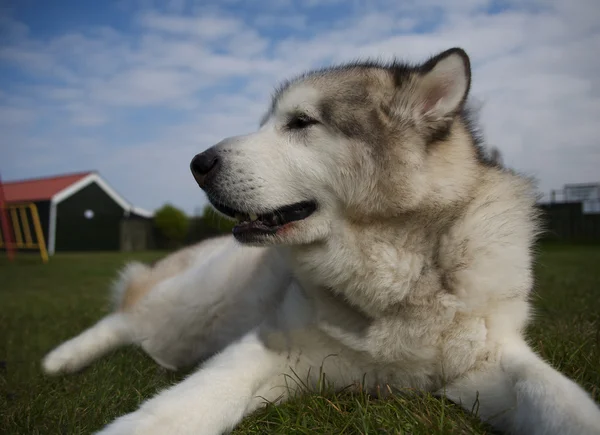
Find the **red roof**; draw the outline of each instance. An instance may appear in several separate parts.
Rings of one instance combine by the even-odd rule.
[[[56,176],[32,179],[25,180],[4,182],[2,185],[6,202],[19,202],[45,200],[50,200],[56,194],[92,173],[93,172],[86,172]]]

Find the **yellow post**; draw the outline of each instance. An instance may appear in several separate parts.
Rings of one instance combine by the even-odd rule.
[[[31,203],[29,206],[31,211],[32,217],[33,222],[36,234],[37,242],[37,246],[38,244],[40,250],[40,254],[44,263],[48,262],[48,256],[44,237],[38,214],[37,208],[35,204]]]

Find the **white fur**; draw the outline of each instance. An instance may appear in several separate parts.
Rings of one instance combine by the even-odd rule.
[[[264,317],[263,311],[275,305],[280,297],[276,291],[290,282],[290,273],[282,257],[263,248],[240,247],[232,238],[207,240],[192,250],[193,259],[189,267],[180,273],[157,283],[146,296],[129,311],[116,311],[79,335],[69,340],[48,354],[43,361],[43,369],[49,374],[77,371],[116,347],[131,343],[137,344],[163,367],[173,370],[186,367],[210,356],[257,325]],[[113,288],[114,301],[117,306],[126,290],[129,281],[151,272],[150,268],[135,263],[124,266]],[[248,292],[248,286],[257,290]]]
[[[387,159],[376,160],[363,144],[346,139],[317,123],[301,132],[286,131],[284,124],[295,109],[316,115],[320,96],[346,80],[353,86],[351,71],[345,76],[301,81],[282,95],[259,132],[226,140],[215,146],[223,165],[209,190],[209,197],[238,210],[260,214],[288,204],[313,199],[319,204],[316,212],[306,219],[288,224],[284,230],[255,243],[266,247],[242,246],[228,237],[210,241],[192,249],[193,260],[184,271],[157,283],[129,312],[114,315],[51,353],[44,365],[50,373],[84,365],[109,347],[126,342],[107,338],[105,331],[118,317],[128,334],[120,335],[139,345],[159,363],[173,369],[204,360],[197,372],[99,431],[101,435],[162,434],[216,435],[231,429],[265,400],[282,401],[301,391],[291,379],[299,377],[306,386],[317,391],[323,373],[338,389],[359,383],[374,391],[386,384],[395,389],[414,388],[446,396],[479,415],[500,430],[525,435],[600,434],[600,410],[585,391],[544,362],[524,343],[523,332],[529,318],[529,293],[532,286],[532,244],[537,228],[531,211],[535,196],[528,181],[514,174],[478,165],[466,131],[455,126],[444,143],[427,152],[414,131],[402,132],[404,139],[387,150]],[[441,81],[462,74],[457,58],[451,57],[432,72]],[[457,78],[447,90],[444,109],[453,108],[467,90]]]
[[[48,373],[57,373],[61,372],[68,373],[78,371],[83,367],[117,347],[131,343],[130,328],[125,317],[120,314],[112,314],[102,319],[91,328],[86,330],[76,337],[65,342],[48,354],[43,361],[43,369]]]

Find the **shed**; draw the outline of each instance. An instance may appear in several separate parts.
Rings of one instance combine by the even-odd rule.
[[[95,171],[84,172],[15,181],[8,181],[3,184],[5,199],[8,204],[15,203],[34,202],[37,207],[49,254],[62,251],[108,251],[121,249],[121,229],[123,220],[134,219],[148,220],[153,217],[152,213],[133,206],[120,195]]]

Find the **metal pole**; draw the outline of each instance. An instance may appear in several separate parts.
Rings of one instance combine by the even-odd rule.
[[[13,262],[15,256],[14,247],[12,240],[12,235],[10,221],[8,220],[8,216],[6,212],[6,204],[3,187],[1,176],[0,177],[0,223],[6,248],[8,259]]]

